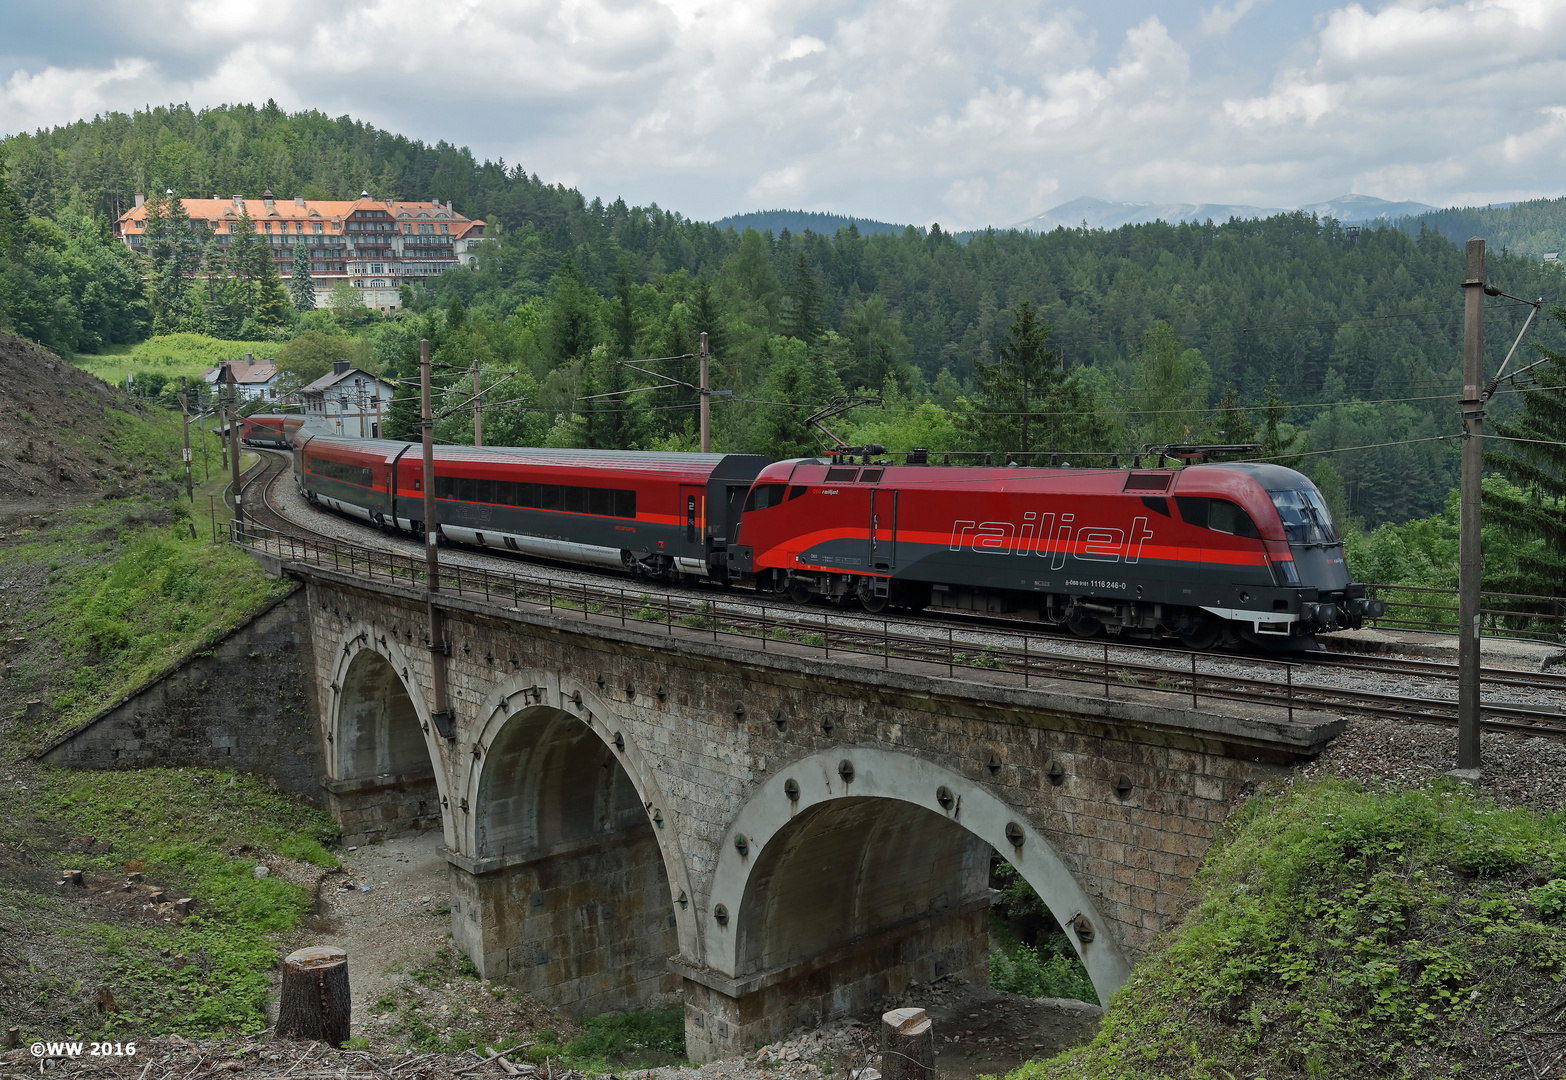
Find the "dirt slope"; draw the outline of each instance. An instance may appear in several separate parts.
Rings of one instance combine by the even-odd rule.
[[[115,389],[32,342],[0,332],[0,520],[21,513],[64,507],[107,494],[129,493],[137,479],[127,475],[110,450],[117,427],[108,410],[116,410],[139,419],[147,418],[152,410],[123,391]]]

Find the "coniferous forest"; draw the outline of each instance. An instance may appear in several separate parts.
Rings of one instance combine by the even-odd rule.
[[[174,330],[274,343],[281,368],[302,382],[340,356],[398,377],[416,375],[418,339],[429,338],[454,395],[475,359],[487,375],[486,441],[497,444],[695,448],[695,393],[680,385],[610,397],[654,382],[620,361],[691,354],[706,331],[714,360],[716,448],[788,456],[821,448],[804,417],[838,393],[878,397],[838,420],[837,435],[893,449],[1128,452],[1150,443],[1247,443],[1314,476],[1340,515],[1364,527],[1443,518],[1458,463],[1456,399],[1461,377],[1462,251],[1445,232],[1494,231],[1486,275],[1508,295],[1546,300],[1512,369],[1538,358],[1534,346],[1566,350],[1566,324],[1547,308],[1566,299],[1562,269],[1537,257],[1566,219],[1565,201],[1432,215],[1430,221],[1353,229],[1300,212],[1258,220],[1045,233],[837,227],[832,233],[721,229],[663,208],[588,197],[503,161],[477,161],[466,148],[422,142],[316,112],[287,115],[271,103],[193,111],[184,106],[105,116],[5,140],[0,192],[0,322],[67,355]],[[280,197],[445,199],[490,225],[478,264],[405,291],[403,311],[388,319],[335,296],[319,311],[258,268],[223,262],[171,214],[149,257],[133,257],[112,239],[111,223],[137,192],[256,197],[267,187]],[[1544,519],[1558,518],[1566,460],[1530,443],[1532,457],[1497,454],[1496,490],[1517,503],[1508,517],[1519,545],[1535,551]],[[1548,407],[1566,372],[1554,362],[1501,389],[1489,406],[1492,419],[1553,438]],[[1488,371],[1497,368],[1529,309],[1500,297],[1487,307]],[[1507,584],[1566,593],[1558,559],[1509,561]],[[674,359],[652,366],[681,383],[696,382],[695,360]],[[392,426],[411,436],[412,389],[393,409]],[[472,439],[459,411],[438,432],[450,442]]]

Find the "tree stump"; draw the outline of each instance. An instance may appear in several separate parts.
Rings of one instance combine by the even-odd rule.
[[[296,951],[284,959],[276,1037],[321,1041],[337,1048],[350,1037],[351,1001],[346,952],[333,946],[313,946]]]
[[[932,1023],[922,1008],[901,1008],[884,1013],[882,1017],[881,1064],[880,1069],[882,1080],[933,1080],[935,1073],[934,1059],[935,1047]]]

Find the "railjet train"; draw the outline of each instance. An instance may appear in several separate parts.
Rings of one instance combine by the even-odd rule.
[[[1267,464],[1199,464],[1177,469],[967,467],[926,464],[853,464],[816,457],[776,462],[750,455],[441,446],[435,449],[433,484],[441,539],[672,581],[704,579],[804,601],[856,602],[869,612],[930,607],[1021,616],[1066,627],[1078,635],[1173,636],[1195,650],[1244,641],[1264,647],[1310,645],[1316,633],[1352,627],[1382,612],[1349,577],[1343,547],[1321,494],[1300,472]],[[380,527],[424,535],[424,468],[417,444],[319,436],[292,430],[295,478],[306,499]]]

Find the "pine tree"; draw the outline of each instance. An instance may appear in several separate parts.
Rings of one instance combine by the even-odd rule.
[[[190,279],[200,267],[201,253],[193,228],[180,199],[170,194],[150,200],[147,231],[147,249],[153,264],[153,296],[154,332],[166,333],[192,329],[193,318],[197,301],[190,287]]]
[[[315,309],[316,303],[314,283],[310,273],[310,265],[308,249],[302,239],[294,247],[291,276],[289,284],[289,292],[295,310],[299,312],[307,312]]]
[[[805,254],[802,250],[797,257],[794,276],[788,295],[788,304],[784,316],[784,333],[810,345],[814,344],[822,334],[821,315],[822,303],[819,284]]]
[[[1214,416],[1207,429],[1205,442],[1218,445],[1244,445],[1254,443],[1258,429],[1245,410],[1238,403],[1238,392],[1231,386],[1224,391],[1216,408]]]
[[[413,441],[420,440],[422,436],[420,425],[422,412],[420,379],[417,375],[411,378],[403,378],[396,383],[393,396],[382,428],[383,436],[389,439]]]
[[[1308,443],[1306,435],[1285,421],[1289,407],[1278,390],[1277,379],[1274,375],[1269,381],[1263,408],[1262,446],[1261,456],[1262,460],[1292,468],[1299,468]]]
[[[230,291],[231,300],[236,303],[241,320],[252,317],[255,306],[255,278],[260,268],[258,259],[265,258],[255,232],[255,226],[246,209],[242,208],[238,220],[230,224],[229,264],[234,286]]]
[[[1519,542],[1520,580],[1494,583],[1510,591],[1566,597],[1566,354],[1535,345],[1536,350],[1550,362],[1535,369],[1537,385],[1521,396],[1523,403],[1520,415],[1513,421],[1496,423],[1494,434],[1511,441],[1487,455],[1487,464],[1498,470],[1523,490],[1511,493],[1486,485],[1483,504],[1487,524],[1496,523]],[[1556,306],[1551,313],[1557,322],[1566,327],[1566,308]]]

